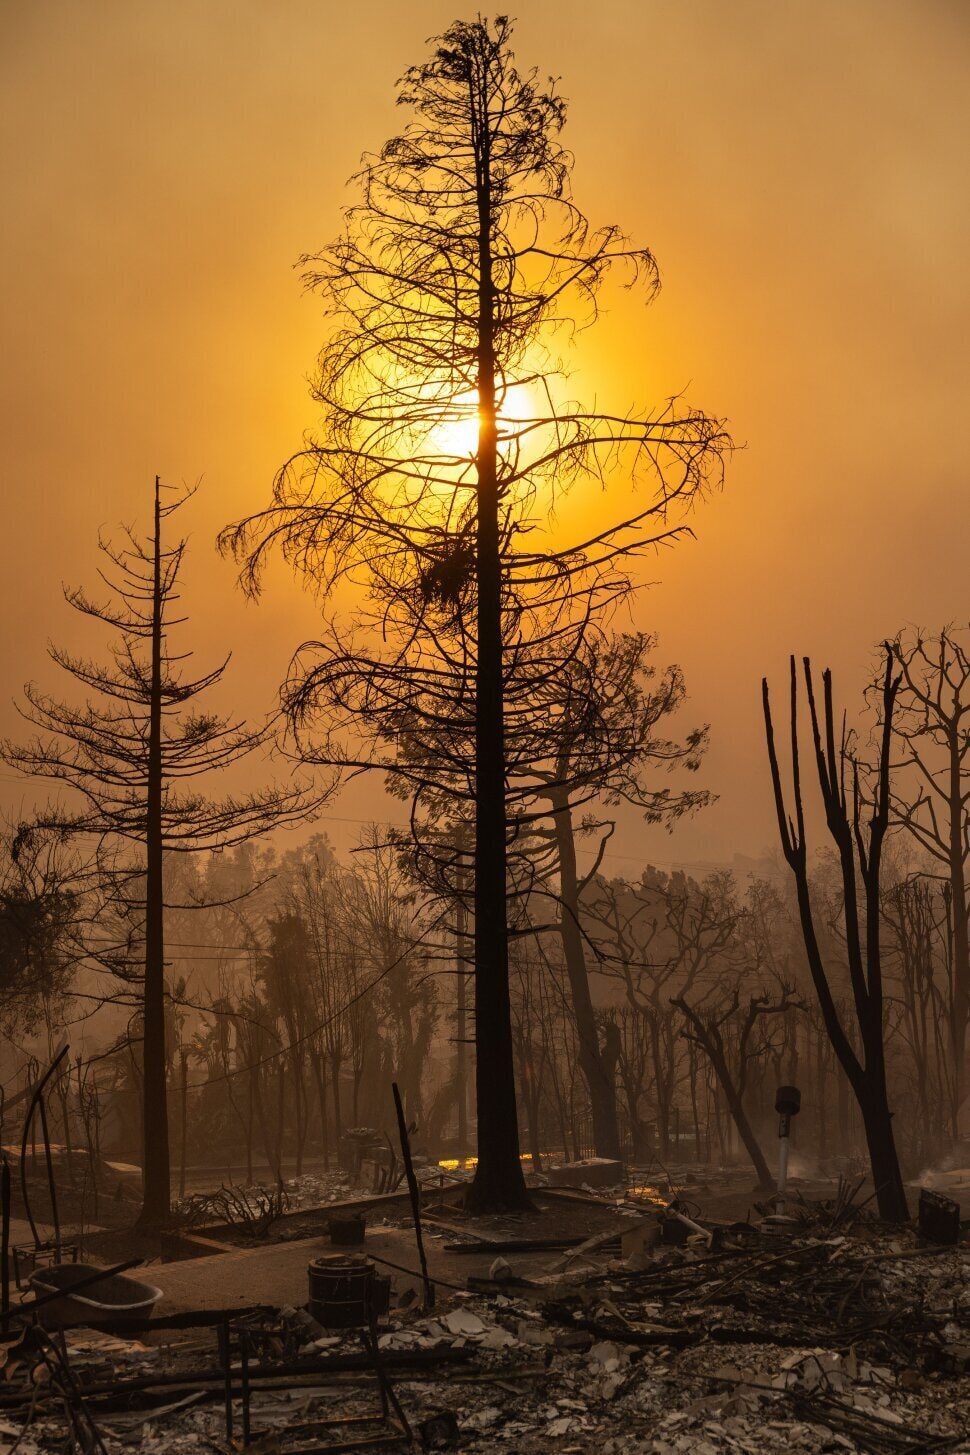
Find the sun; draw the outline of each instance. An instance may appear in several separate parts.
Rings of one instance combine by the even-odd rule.
[[[479,419],[477,394],[473,391],[467,391],[453,398],[441,411],[441,418],[431,428],[429,440],[434,453],[463,461],[473,459],[478,449]]]
[[[428,441],[433,453],[463,463],[474,459],[478,449],[479,423],[478,396],[473,389],[457,395],[440,407],[439,417],[429,430]],[[532,417],[535,412],[534,389],[528,384],[510,385],[505,391],[500,408],[498,423],[500,449],[503,435],[507,438],[516,433],[516,427]]]

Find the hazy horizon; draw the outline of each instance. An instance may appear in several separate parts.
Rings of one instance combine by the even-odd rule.
[[[965,182],[969,16],[958,4],[697,4],[675,11],[611,0],[597,9],[527,0],[518,10],[518,62],[562,77],[578,199],[593,221],[615,221],[656,253],[665,286],[649,311],[624,295],[583,343],[579,379],[603,403],[655,402],[677,390],[727,421],[741,449],[728,464],[726,490],[697,509],[696,536],[650,562],[634,622],[660,634],[657,662],[682,664],[690,696],[681,723],[711,722],[711,747],[701,778],[720,801],[669,836],[624,814],[613,863],[721,861],[777,848],[759,709],[763,672],[784,692],[789,651],[833,667],[840,701],[858,702],[878,641],[913,620],[932,631],[967,616],[960,590],[970,512],[957,429],[968,379],[970,202]],[[59,690],[45,642],[82,643],[59,584],[94,585],[98,528],[147,519],[152,476],[204,483],[186,521],[195,541],[184,574],[196,625],[183,638],[205,661],[233,649],[224,700],[255,716],[268,710],[292,650],[316,628],[315,608],[279,570],[260,605],[246,604],[211,545],[218,528],[265,501],[273,474],[315,420],[306,385],[323,332],[319,300],[302,292],[293,262],[336,234],[357,159],[400,126],[392,83],[461,7],[436,2],[345,12],[325,4],[108,4],[7,3],[0,18],[5,206],[0,245],[9,298],[4,324],[2,472],[7,510],[2,569],[6,678],[0,733],[22,733],[10,701],[28,677]],[[337,847],[351,846],[354,820],[401,816],[377,784],[355,784],[324,815]],[[2,802],[11,810],[34,795],[4,769]]]

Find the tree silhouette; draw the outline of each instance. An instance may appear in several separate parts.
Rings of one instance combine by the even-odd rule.
[[[227,531],[223,541],[246,560],[246,583],[255,590],[266,554],[276,545],[322,595],[344,576],[358,584],[364,598],[351,629],[330,625],[325,639],[298,652],[286,691],[290,714],[307,758],[384,768],[419,792],[428,786],[426,751],[397,754],[399,735],[433,738],[461,797],[474,800],[474,945],[479,1161],[468,1205],[479,1212],[527,1203],[519,1156],[509,995],[507,885],[509,839],[518,832],[518,799],[508,786],[509,743],[524,716],[533,725],[544,681],[587,638],[594,618],[629,589],[622,558],[685,528],[675,513],[704,484],[727,442],[717,422],[672,400],[654,415],[605,414],[562,399],[555,339],[594,319],[600,287],[615,271],[654,294],[659,280],[650,251],[631,246],[615,225],[593,229],[569,196],[571,158],[558,141],[567,108],[560,95],[515,68],[508,19],[455,23],[432,43],[431,58],[405,72],[397,98],[414,116],[405,130],[363,161],[360,204],[349,210],[343,235],[320,255],[305,260],[307,282],[322,293],[333,325],[321,355],[315,394],[323,409],[322,430],[278,473],[271,508]],[[636,514],[564,548],[551,541],[549,512],[557,490],[579,480],[603,481],[623,463],[646,491]],[[383,738],[376,747],[367,728],[375,722]]]
[[[137,851],[137,863],[120,874],[117,893],[143,912],[144,981],[142,989],[144,1178],[141,1223],[146,1226],[164,1222],[170,1209],[170,1168],[166,1078],[164,909],[163,855],[171,852],[190,853],[237,844],[283,822],[306,816],[318,801],[300,787],[264,790],[214,801],[189,786],[198,776],[228,767],[267,742],[267,731],[217,714],[186,710],[193,701],[221,680],[229,659],[198,677],[187,676],[182,665],[190,653],[175,654],[168,645],[168,632],[187,619],[173,614],[187,541],[165,545],[162,528],[187,495],[163,504],[159,477],[155,477],[153,534],[143,539],[127,528],[123,545],[99,542],[107,564],[99,572],[112,595],[103,603],[76,588],[64,589],[70,606],[108,627],[116,637],[107,666],[51,646],[52,660],[91,694],[81,707],[63,703],[28,683],[20,713],[40,734],[25,744],[3,743],[2,758],[24,773],[62,782],[80,794],[81,808],[41,814],[41,826],[125,843]]]
[[[823,673],[823,711],[819,717],[809,659],[803,663],[818,781],[828,829],[835,847],[840,871],[843,925],[855,1019],[861,1054],[854,1047],[851,1031],[835,999],[829,972],[820,944],[810,889],[797,731],[798,682],[795,659],[791,659],[791,745],[794,818],[787,814],[773,730],[767,681],[763,680],[763,703],[769,761],[782,849],[795,880],[801,929],[811,975],[829,1039],[856,1096],[862,1115],[880,1216],[891,1222],[908,1221],[907,1202],[895,1143],[886,1077],[884,983],[880,936],[882,915],[881,875],[884,841],[889,827],[891,794],[890,762],[894,708],[901,680],[894,672],[893,652],[887,647],[880,702],[881,724],[878,761],[870,801],[843,727],[841,739],[837,738],[830,671]]]
[[[514,934],[539,933],[553,925],[561,939],[571,1006],[576,1023],[579,1063],[589,1093],[595,1154],[602,1157],[620,1158],[614,1046],[600,1042],[614,1037],[610,1022],[599,1025],[589,977],[586,936],[581,915],[583,897],[598,875],[614,825],[592,815],[593,804],[609,808],[625,802],[640,810],[648,822],[671,827],[677,818],[710,802],[708,792],[662,786],[658,775],[677,768],[697,769],[708,739],[706,727],[689,731],[682,742],[663,736],[667,718],[682,705],[686,692],[682,671],[672,666],[659,675],[650,660],[656,639],[644,632],[612,634],[591,618],[583,638],[556,662],[555,642],[547,642],[541,672],[527,655],[518,656],[514,678],[506,676],[506,701],[522,701],[521,713],[506,716],[506,798],[515,804],[515,832],[509,839],[509,895],[523,918]],[[455,800],[465,797],[463,814],[472,815],[474,785],[467,768],[474,761],[473,722],[467,721],[464,749],[457,738],[463,720],[457,704],[444,740],[427,725],[410,733],[394,713],[386,729],[386,740],[408,756],[412,779],[396,785],[412,802],[411,831],[392,835],[403,849],[410,842],[409,862],[416,878],[434,893],[455,901],[459,914],[471,905],[460,867],[463,819],[454,819]],[[599,837],[592,866],[581,876],[577,864],[576,833]],[[420,756],[424,786],[414,787]]]
[[[958,1139],[960,1110],[966,1091],[966,1048],[970,1011],[970,895],[967,878],[970,861],[970,647],[951,626],[932,637],[919,632],[899,634],[890,645],[901,679],[892,725],[894,749],[898,754],[890,807],[891,821],[905,829],[938,867],[934,871],[943,880],[948,909],[952,983],[949,999],[949,1048],[952,1065],[949,1116],[952,1138]]]
[[[704,791],[672,790],[657,785],[654,772],[680,766],[696,770],[706,743],[706,729],[691,730],[682,744],[662,736],[659,730],[686,697],[683,675],[677,667],[668,668],[658,680],[649,658],[656,640],[645,633],[632,633],[590,642],[550,680],[558,689],[558,702],[545,704],[538,717],[553,725],[554,751],[545,761],[534,755],[531,771],[539,781],[536,798],[547,802],[551,822],[534,826],[533,836],[549,846],[557,888],[557,915],[578,1038],[580,1065],[589,1090],[595,1150],[600,1157],[621,1157],[616,1095],[615,1054],[603,1054],[591,991],[581,910],[582,895],[598,874],[613,825],[576,817],[594,799],[613,807],[624,802],[641,810],[648,822],[670,826],[678,817],[711,801]],[[576,829],[601,835],[593,865],[582,877],[577,870]],[[536,749],[550,746],[547,726]]]

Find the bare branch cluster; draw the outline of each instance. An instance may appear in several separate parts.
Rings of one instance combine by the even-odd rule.
[[[61,783],[80,796],[80,807],[61,804],[43,811],[37,825],[53,830],[144,844],[146,828],[146,792],[153,693],[152,635],[157,626],[160,633],[158,696],[161,710],[162,838],[164,850],[190,852],[239,843],[277,823],[305,816],[313,798],[305,784],[213,799],[187,785],[192,778],[224,769],[271,743],[272,724],[254,728],[239,719],[195,709],[193,701],[222,680],[229,658],[207,672],[192,676],[184,666],[192,653],[176,653],[168,644],[168,632],[186,621],[174,612],[187,541],[160,546],[160,584],[156,611],[154,539],[140,537],[129,527],[120,546],[102,538],[99,546],[106,564],[98,571],[110,594],[106,601],[96,601],[80,588],[65,588],[65,598],[75,610],[108,626],[115,637],[109,663],[99,663],[51,646],[51,659],[90,695],[80,705],[64,702],[28,682],[18,711],[38,733],[26,743],[3,742],[0,752],[4,760],[24,774]],[[189,499],[190,491],[160,505],[159,520],[164,522]]]

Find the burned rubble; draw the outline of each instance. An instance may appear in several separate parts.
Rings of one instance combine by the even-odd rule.
[[[248,1238],[250,1249],[195,1259],[195,1301],[168,1314],[164,1295],[151,1319],[84,1318],[29,1295],[9,1301],[0,1392],[0,1448],[20,1454],[69,1449],[87,1452],[297,1452],[414,1449],[597,1452],[607,1455],[865,1451],[881,1455],[970,1450],[970,1293],[965,1224],[952,1242],[931,1241],[919,1224],[889,1229],[876,1218],[863,1184],[841,1181],[824,1195],[790,1192],[783,1220],[770,1205],[733,1215],[744,1199],[736,1180],[694,1177],[664,1191],[639,1173],[608,1189],[535,1187],[533,1212],[483,1218],[465,1217],[456,1193],[460,1172],[445,1179],[427,1172],[421,1195],[421,1226],[429,1279],[422,1278],[411,1203],[367,1193],[304,1207],[316,1183],[289,1188],[298,1237],[281,1222]],[[280,1253],[301,1273],[306,1297],[284,1305],[246,1305],[247,1286],[232,1288],[233,1257],[252,1267]],[[140,1267],[137,1279],[162,1284],[183,1262]],[[220,1227],[203,1225],[206,1247],[217,1245]]]
[[[916,1455],[970,1449],[970,635],[964,601],[961,416],[966,310],[965,84],[966,5],[529,4],[521,53],[515,17],[470,12],[404,50],[413,4],[20,4],[4,109],[10,196],[1,237],[13,290],[8,530],[12,680],[0,734],[0,811],[0,1455],[347,1454],[389,1450],[576,1455]],[[269,281],[281,241],[298,260],[317,344]],[[282,355],[296,342],[312,412],[288,399]],[[681,559],[667,599],[654,575]]]

